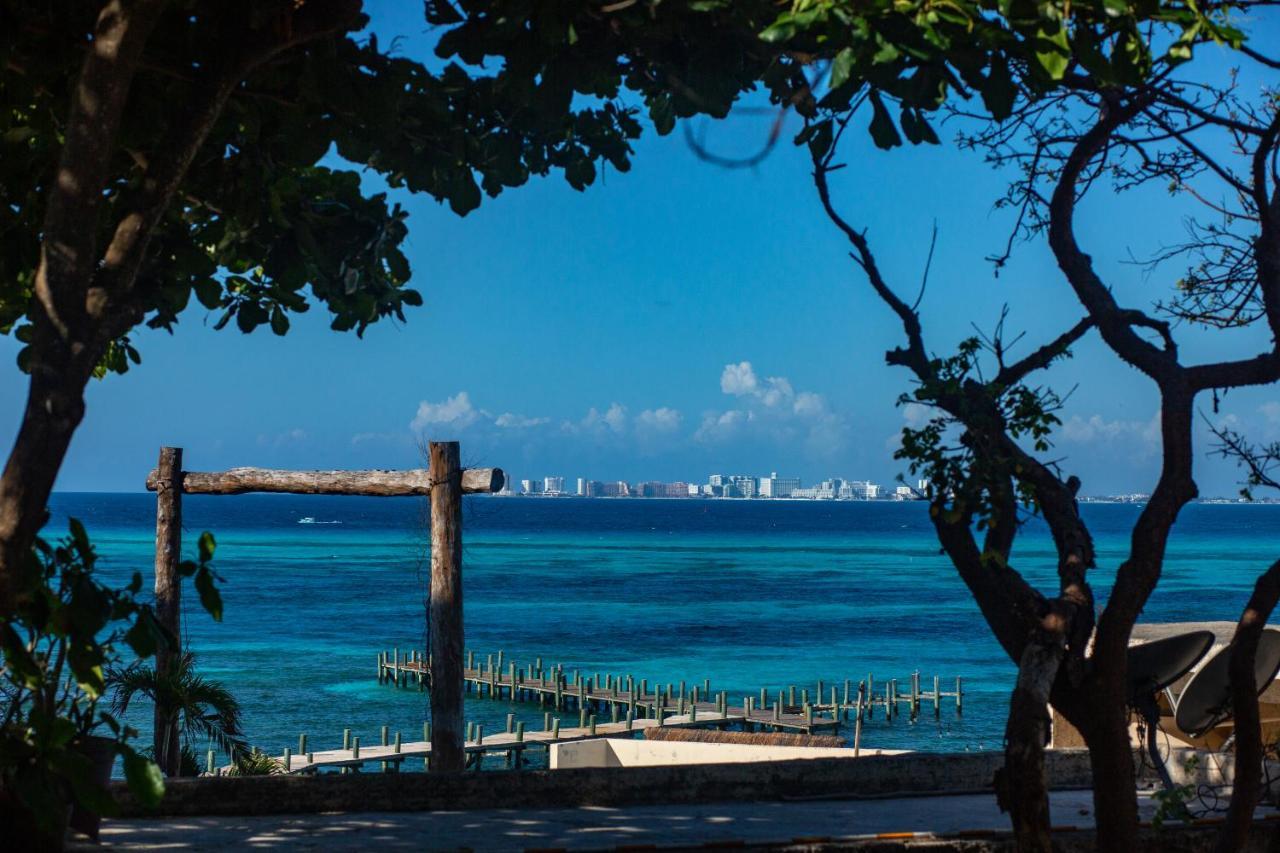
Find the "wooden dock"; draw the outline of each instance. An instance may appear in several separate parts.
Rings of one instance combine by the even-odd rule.
[[[542,657],[523,667],[500,651],[479,660],[475,652],[467,652],[463,673],[465,691],[497,700],[536,703],[544,709],[543,730],[532,731],[508,713],[504,731],[486,733],[480,724],[467,723],[463,749],[466,767],[480,770],[486,755],[505,755],[506,766],[519,769],[525,762],[528,749],[550,749],[552,744],[606,737],[628,737],[652,727],[739,727],[746,731],[781,731],[805,734],[834,733],[852,717],[854,754],[858,751],[862,726],[879,712],[890,722],[904,709],[914,721],[925,705],[930,705],[934,716],[940,718],[944,699],[953,699],[957,716],[963,711],[963,682],[956,677],[954,691],[943,691],[937,675],[932,680],[932,690],[923,690],[919,672],[913,673],[901,689],[896,678],[879,683],[880,695],[873,674],[857,682],[846,680],[839,685],[818,680],[813,689],[794,686],[742,696],[733,704],[726,691],[713,692],[709,678],[694,684],[684,681],[656,682],[619,675],[566,670],[563,665],[544,666]],[[312,773],[327,769],[349,774],[375,763],[384,772],[398,772],[406,760],[427,760],[431,753],[431,724],[424,723],[422,741],[404,742],[400,733],[381,727],[380,744],[364,745],[346,729],[339,749],[309,751],[306,733],[299,736],[297,752],[287,748],[275,761],[285,773]],[[394,649],[377,653],[377,676],[380,683],[422,690],[429,689],[431,673],[422,652]],[[207,752],[207,775],[225,774],[231,766],[216,767],[214,750]],[[557,714],[578,711],[578,726],[564,726]]]
[[[513,713],[508,715],[506,731],[486,734],[482,726],[469,724],[464,745],[468,766],[478,770],[485,754],[505,754],[508,767],[520,768],[525,762],[524,752],[531,748],[549,749],[552,744],[608,737],[631,737],[647,728],[666,727],[694,728],[721,727],[744,723],[743,719],[730,714],[716,715],[692,712],[683,715],[667,716],[660,720],[647,718],[597,723],[594,715],[589,716],[586,725],[562,729],[559,719],[546,714],[547,729],[527,732],[523,722],[515,722]],[[272,756],[284,773],[312,773],[325,769],[338,769],[345,772],[361,769],[366,764],[380,764],[382,772],[398,772],[403,761],[422,758],[424,770],[431,752],[429,723],[424,725],[423,741],[403,742],[398,731],[391,740],[387,726],[382,728],[381,744],[362,747],[359,737],[352,737],[349,729],[343,731],[343,748],[308,752],[306,735],[300,735],[298,752],[286,748],[281,756]],[[215,752],[209,750],[207,775],[226,775],[232,765],[214,766]]]
[[[500,651],[480,661],[474,652],[467,652],[464,673],[465,689],[478,695],[511,701],[531,702],[560,711],[578,710],[583,721],[587,714],[611,713],[614,719],[661,719],[670,716],[728,716],[740,721],[744,728],[811,733],[837,729],[852,716],[858,722],[871,720],[878,709],[890,721],[905,707],[911,720],[919,717],[923,706],[930,705],[934,718],[940,718],[944,699],[953,699],[956,715],[963,713],[963,679],[956,677],[954,691],[942,691],[940,677],[932,678],[932,690],[923,690],[919,672],[913,673],[901,690],[897,678],[883,682],[883,694],[877,697],[874,676],[861,681],[844,680],[841,686],[818,681],[813,690],[792,686],[772,692],[762,688],[758,695],[742,695],[734,705],[725,691],[713,692],[709,678],[691,685],[685,681],[655,682],[622,675],[568,671],[561,665],[544,666],[542,657],[523,668]],[[430,672],[422,652],[394,649],[378,653],[377,672],[379,682],[425,690],[430,686]]]

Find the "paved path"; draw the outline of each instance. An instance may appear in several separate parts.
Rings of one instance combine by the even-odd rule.
[[[623,845],[699,845],[718,842],[777,842],[816,837],[840,838],[890,832],[948,832],[1008,828],[1007,817],[1000,814],[990,794],[906,798],[680,805],[611,808],[585,807],[551,809],[389,813],[379,812],[247,817],[205,817],[107,821],[101,838],[107,850],[159,848],[172,851],[244,849],[336,850],[429,849],[520,850],[530,848],[611,848]],[[1091,792],[1066,791],[1052,794],[1052,819],[1054,826],[1093,826]],[[1144,820],[1155,811],[1149,797],[1139,797]]]

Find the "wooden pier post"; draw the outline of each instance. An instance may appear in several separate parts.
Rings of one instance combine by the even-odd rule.
[[[854,757],[858,757],[860,750],[860,742],[862,730],[863,714],[864,684],[860,683],[858,687],[857,700],[857,705],[855,711]]]
[[[155,613],[157,620],[171,635],[169,642],[157,648],[155,667],[156,677],[162,679],[170,673],[181,654],[181,577],[178,567],[180,562],[182,517],[182,448],[161,447],[157,469],[156,544],[154,575]],[[168,718],[158,706],[154,713],[154,753],[157,763],[166,776],[176,776],[180,770],[181,753],[178,720]]]
[[[431,541],[430,628],[431,669],[432,675],[430,702],[433,727],[431,746],[431,769],[441,772],[461,772],[466,764],[462,739],[463,713],[463,593],[461,572],[462,558],[462,474],[459,444],[455,442],[430,442],[429,447],[429,469],[431,473]]]
[[[956,700],[956,713],[959,717],[962,713],[962,697],[963,693],[962,686],[962,681],[961,677],[956,677],[956,684],[955,696]]]

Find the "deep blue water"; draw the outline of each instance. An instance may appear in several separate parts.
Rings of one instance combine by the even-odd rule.
[[[940,720],[872,722],[863,735],[868,746],[930,750],[999,748],[1005,701],[1013,672],[936,542],[923,504],[674,500],[466,499],[464,587],[467,645],[481,655],[499,649],[522,664],[536,656],[574,668],[666,681],[711,679],[713,689],[742,694],[865,677],[906,679],[917,668],[924,680],[965,678],[966,706],[962,719],[946,708]],[[251,742],[276,753],[306,731],[314,749],[338,746],[344,726],[374,744],[383,724],[418,740],[427,711],[426,694],[377,685],[374,672],[377,650],[421,648],[424,633],[425,503],[415,499],[252,495],[185,498],[184,553],[191,554],[202,529],[216,533],[226,615],[214,624],[189,591],[184,598],[184,626],[203,673],[226,683],[242,701]],[[1165,574],[1143,620],[1236,619],[1257,574],[1280,554],[1280,505],[1194,505],[1185,510],[1173,537]],[[82,519],[99,549],[103,574],[122,582],[139,569],[150,584],[154,542],[154,497],[149,494],[56,494],[50,531],[64,530],[68,514]],[[1126,550],[1136,506],[1090,504],[1084,508],[1099,547],[1094,589],[1103,597]],[[1032,522],[1020,537],[1013,564],[1048,589],[1055,585],[1053,551],[1046,531]],[[511,710],[536,729],[543,721],[539,708],[471,698],[466,714],[493,732]],[[338,524],[298,524],[303,516]]]

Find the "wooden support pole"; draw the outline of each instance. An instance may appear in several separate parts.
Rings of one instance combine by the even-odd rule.
[[[430,638],[432,682],[430,696],[432,726],[431,769],[438,772],[461,772],[465,766],[465,751],[463,745],[463,655],[464,649],[462,567],[462,473],[458,442],[430,442],[429,463],[432,474],[431,493],[431,539]]]
[[[182,448],[161,447],[156,472],[156,545],[154,573],[155,614],[158,622],[171,635],[168,642],[157,649],[155,670],[157,678],[162,679],[172,671],[181,656],[181,578],[178,567],[180,562],[182,515]],[[181,754],[178,720],[167,715],[158,705],[154,712],[154,753],[158,765],[167,777],[179,774]]]

